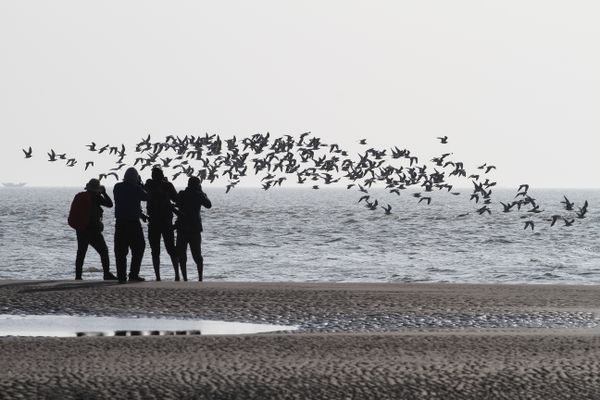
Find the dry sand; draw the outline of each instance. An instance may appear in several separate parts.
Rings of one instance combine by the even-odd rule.
[[[595,316],[600,304],[600,288],[592,286],[540,286],[420,284],[347,284],[193,283],[155,282],[127,285],[98,282],[28,282],[0,281],[0,313],[107,315],[163,315],[246,322],[264,322],[300,325],[300,332],[241,336],[36,338],[0,338],[0,398],[210,398],[413,399],[563,399],[600,399],[600,343],[597,326]]]

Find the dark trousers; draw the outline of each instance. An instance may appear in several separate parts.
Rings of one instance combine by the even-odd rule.
[[[172,225],[164,224],[148,223],[148,239],[151,249],[151,253],[153,257],[160,255],[160,248],[161,236],[163,238],[166,250],[170,257],[176,257],[176,252],[174,228]]]
[[[121,220],[117,220],[115,226],[114,248],[116,261],[117,275],[119,281],[125,281],[127,277],[127,256],[130,248],[131,250],[131,261],[129,273],[129,278],[133,278],[138,277],[145,248],[145,239],[140,221]]]
[[[187,249],[188,245],[192,254],[192,257],[197,266],[199,280],[203,281],[203,259],[201,251],[201,232],[189,232],[179,229],[177,233],[177,242],[176,246],[179,263],[183,275],[186,276]]]
[[[100,256],[104,274],[109,274],[109,258],[108,249],[105,241],[102,232],[86,231],[76,231],[77,239],[77,252],[75,264],[75,273],[77,279],[81,279],[83,266],[88,247],[90,245],[97,251]]]

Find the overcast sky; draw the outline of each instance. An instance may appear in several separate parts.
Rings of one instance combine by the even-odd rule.
[[[95,174],[46,162],[46,152],[52,147],[84,159],[88,142],[132,144],[150,132],[154,136],[217,133],[227,138],[269,131],[273,136],[307,132],[355,150],[357,140],[366,136],[375,147],[403,146],[426,158],[447,149],[471,166],[484,161],[496,165],[499,185],[510,187],[526,181],[536,187],[600,187],[600,145],[600,1],[503,0],[373,1],[145,1],[43,1],[1,0],[0,5],[0,182],[26,181],[31,185],[80,185]],[[435,137],[448,134],[451,143],[442,150]],[[26,161],[20,149],[32,145],[35,157]]]

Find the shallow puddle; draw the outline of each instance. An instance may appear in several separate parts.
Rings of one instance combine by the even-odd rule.
[[[297,330],[296,326],[244,323],[203,320],[193,320],[158,318],[132,318],[56,315],[18,315],[0,314],[0,336],[35,336],[58,337],[93,336],[135,336],[158,335],[220,335],[251,334],[271,332]]]

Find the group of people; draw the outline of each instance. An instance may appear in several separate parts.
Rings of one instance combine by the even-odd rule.
[[[187,280],[187,250],[189,246],[194,261],[197,267],[199,281],[203,281],[203,259],[201,251],[201,233],[203,229],[200,213],[201,207],[211,208],[212,204],[202,189],[200,180],[196,177],[189,177],[187,188],[178,193],[173,185],[164,175],[161,167],[153,167],[150,179],[143,183],[137,170],[133,166],[125,171],[123,181],[116,184],[113,189],[115,213],[114,247],[117,275],[111,274],[108,250],[103,234],[103,207],[113,208],[113,202],[98,179],[90,179],[85,188],[85,193],[91,202],[85,224],[76,228],[77,242],[78,246],[75,267],[75,280],[81,280],[85,255],[90,245],[100,254],[105,280],[116,280],[120,283],[145,281],[139,274],[145,248],[145,239],[141,221],[148,222],[148,240],[150,244],[153,264],[156,280],[160,282],[160,247],[162,238],[174,269],[176,281]],[[127,257],[131,250],[131,259],[129,273],[127,273]],[[141,205],[142,201],[147,203],[147,214],[143,213]],[[174,215],[178,218],[173,224]],[[175,241],[175,229],[178,233]]]

